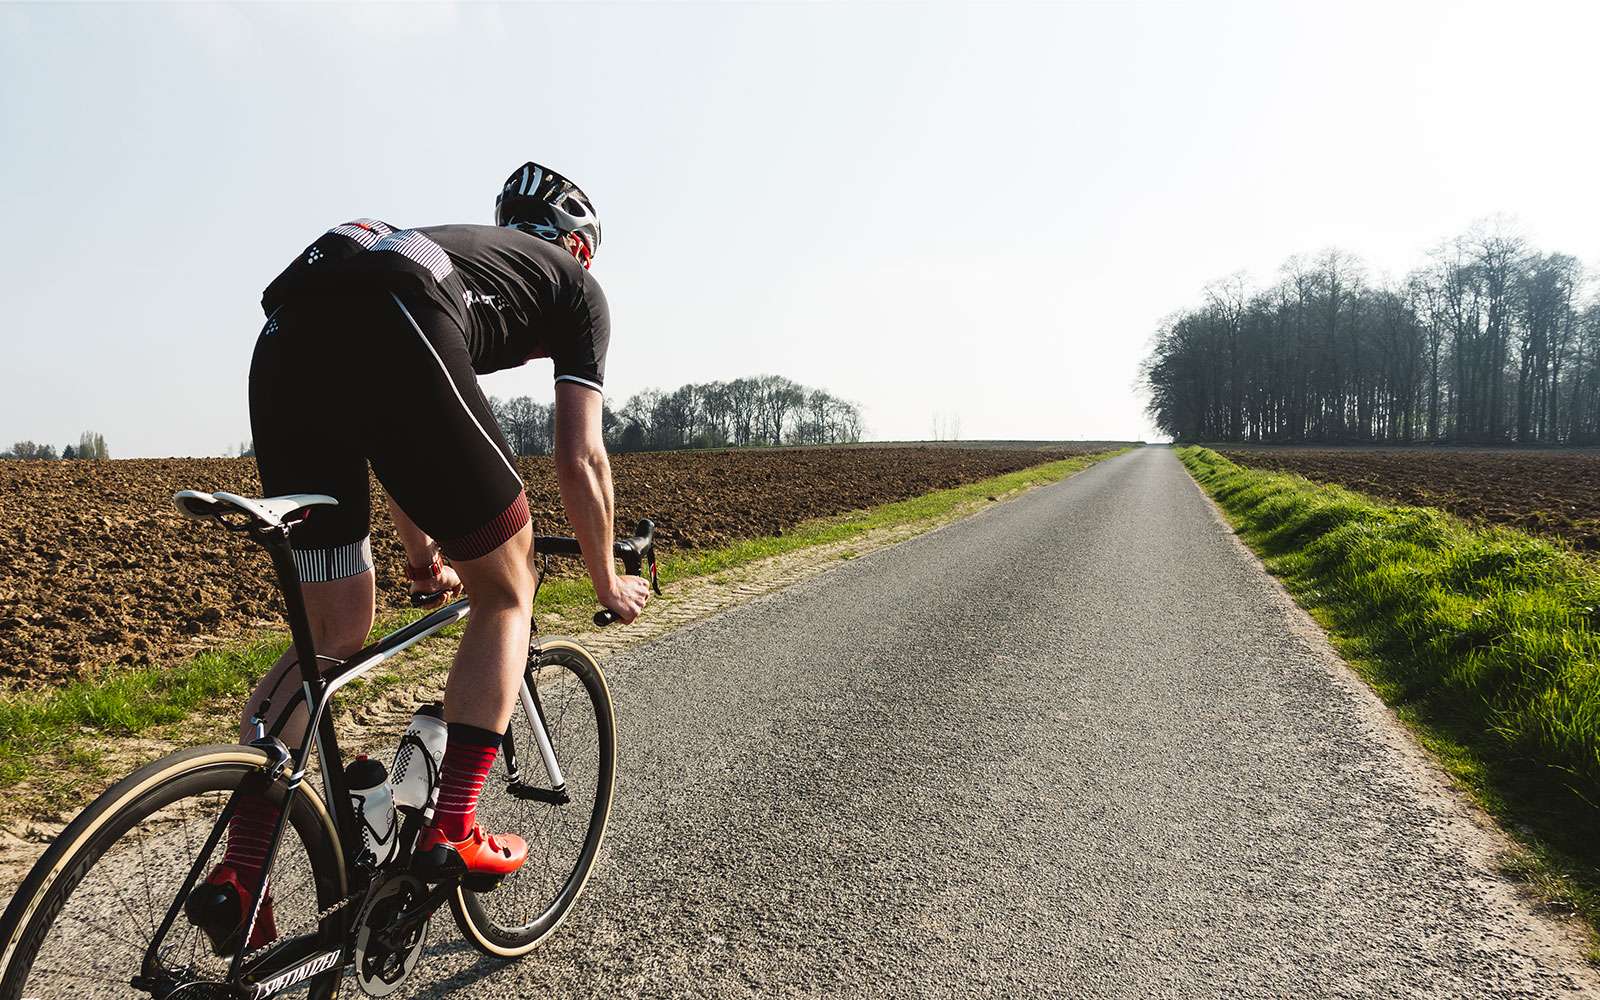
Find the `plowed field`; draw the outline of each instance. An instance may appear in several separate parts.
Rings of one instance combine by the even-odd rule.
[[[15,688],[92,675],[109,664],[148,663],[236,637],[250,627],[282,628],[281,607],[265,554],[243,539],[177,516],[169,498],[180,488],[259,494],[255,465],[252,459],[168,459],[95,462],[0,462],[0,687]],[[715,548],[739,538],[780,534],[800,521],[901,500],[1092,450],[929,446],[773,450],[625,455],[613,456],[619,533],[629,533],[640,516],[655,520],[662,549]],[[381,600],[393,607],[404,606],[403,554],[374,483],[373,545]],[[570,534],[560,505],[551,458],[520,458],[537,534]]]
[[[1219,454],[1243,466],[1295,473],[1315,481],[1340,485],[1391,503],[1441,508],[1457,516],[1482,523],[1503,525],[1561,540],[1588,554],[1600,553],[1600,455],[1592,452],[1401,450],[1313,450],[1264,448],[1245,450],[1219,450]]]

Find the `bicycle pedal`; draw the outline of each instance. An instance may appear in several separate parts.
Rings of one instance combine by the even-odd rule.
[[[214,954],[220,956],[231,954],[237,941],[243,910],[239,893],[233,886],[202,883],[191,891],[185,903],[186,916],[191,924],[206,934]]]
[[[472,877],[468,871],[458,852],[441,844],[413,856],[412,873],[427,883],[434,884],[459,878]]]
[[[497,888],[502,884],[504,877],[491,874],[481,874],[473,875],[469,874],[462,878],[461,885],[467,890],[478,893],[491,891]]]

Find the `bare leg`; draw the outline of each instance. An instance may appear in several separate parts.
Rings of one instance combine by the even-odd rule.
[[[470,617],[445,688],[445,714],[447,722],[463,723],[496,733],[504,731],[517,698],[521,673],[526,661],[531,623],[531,609],[535,576],[531,566],[533,531],[527,524],[515,536],[487,556],[454,564],[472,600]]]
[[[372,628],[375,614],[375,573],[370,569],[357,575],[333,581],[301,584],[312,634],[319,655],[343,660],[363,648]],[[254,728],[250,721],[263,698],[271,698],[273,706],[268,723],[269,729],[281,715],[300,684],[297,651],[292,644],[258,683],[247,701],[240,731],[241,743],[254,738]],[[309,717],[305,705],[301,702],[279,736],[292,747],[302,738]]]

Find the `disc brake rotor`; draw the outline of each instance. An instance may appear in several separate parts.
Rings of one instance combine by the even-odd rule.
[[[354,973],[360,988],[370,996],[382,997],[397,989],[417,964],[425,944],[428,919],[419,920],[397,938],[394,930],[398,919],[427,895],[426,885],[412,876],[397,876],[387,881],[371,895],[363,912],[354,950]]]

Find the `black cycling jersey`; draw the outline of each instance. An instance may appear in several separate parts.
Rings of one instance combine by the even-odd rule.
[[[356,288],[336,295],[292,296],[277,309],[258,338],[250,373],[250,412],[259,476],[265,496],[320,492],[335,497],[338,505],[318,508],[295,528],[291,541],[302,581],[321,582],[355,575],[371,568],[368,466],[394,500],[452,561],[478,558],[496,549],[528,523],[529,513],[515,459],[478,384],[459,325],[429,298],[378,288]]]
[[[365,219],[335,227],[311,245],[267,287],[262,300],[268,316],[251,364],[250,407],[260,480],[267,494],[326,493],[340,501],[299,524],[291,540],[302,581],[325,583],[370,570],[369,467],[402,510],[453,560],[477,559],[495,550],[529,523],[529,511],[516,463],[475,376],[545,357],[554,359],[556,378],[602,389],[610,318],[601,287],[566,249],[533,235],[502,227],[461,225],[402,230],[376,220]],[[398,392],[423,419],[401,419],[391,404]]]
[[[535,357],[552,357],[557,381],[567,380],[601,389],[609,337],[609,312],[605,297],[595,278],[561,246],[510,228],[478,225],[454,225],[401,230],[377,220],[361,219],[332,228],[312,244],[271,283],[263,294],[263,307],[269,317],[291,298],[371,288],[427,297],[463,330],[474,372],[481,374],[516,367]]]

